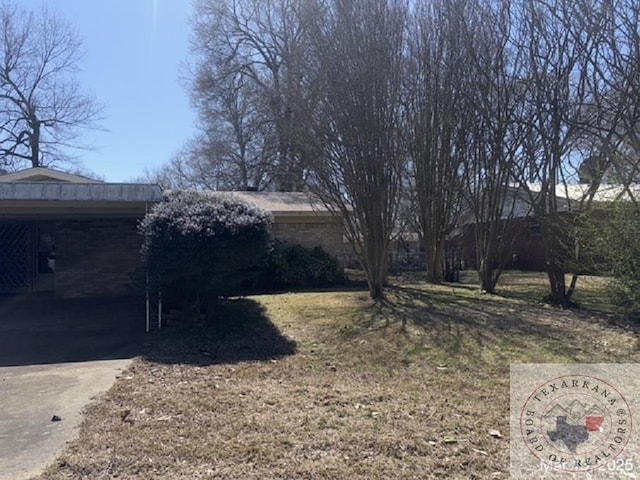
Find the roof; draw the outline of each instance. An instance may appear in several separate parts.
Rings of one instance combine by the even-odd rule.
[[[42,167],[34,167],[10,173],[2,174],[0,176],[0,183],[15,182],[33,182],[50,181],[59,182],[82,183],[102,183],[101,181],[80,175],[65,172],[50,168]]]
[[[156,202],[162,200],[162,192],[158,186],[153,184],[108,183],[82,176],[44,167],[35,167],[7,174],[0,175],[0,200],[9,201],[46,201],[69,202]]]
[[[104,182],[47,168],[39,167],[0,176],[0,218],[78,217],[97,216],[104,217],[113,216],[142,217],[147,209],[147,204],[161,201],[163,197],[160,187],[152,184],[116,183]]]
[[[528,195],[521,189],[513,187],[509,187],[506,191],[504,196],[502,208],[500,212],[500,220],[508,220],[514,218],[523,218],[531,215],[532,209]],[[476,223],[476,218],[474,209],[469,201],[465,199],[457,223],[459,227]]]
[[[215,192],[208,192],[212,195],[231,195],[247,202],[251,203],[264,210],[272,213],[277,216],[329,216],[332,214],[321,201],[310,194],[302,192],[251,192],[245,191],[223,192],[217,191]]]
[[[107,211],[112,204],[113,209],[132,208],[146,208],[143,204],[159,202],[164,198],[160,187],[154,184],[113,183],[105,182],[44,167],[36,167],[0,176],[0,213],[9,211],[34,214],[54,210],[61,213],[65,209]],[[231,195],[254,205],[279,217],[331,217],[331,213],[318,198],[302,192],[253,192],[237,191],[235,192],[207,192],[211,195]]]
[[[580,207],[582,201],[587,199],[590,184],[559,184],[554,187],[558,205],[558,211],[566,212]],[[524,189],[514,186],[510,190],[510,194],[506,196],[503,210],[502,219],[527,217],[533,214],[531,203],[531,199]],[[593,202],[629,201],[629,194],[623,185],[615,184],[601,184],[593,197]],[[636,199],[640,199],[640,184],[632,184],[627,188]],[[535,200],[541,190],[541,184],[529,184],[528,188]],[[476,222],[469,211],[466,215],[462,215],[459,224],[462,225]]]
[[[162,200],[162,191],[157,185],[149,184],[109,183],[76,183],[54,182],[19,182],[10,183],[0,183],[0,201],[51,201],[92,202],[96,201],[109,202],[157,202]]]
[[[608,202],[620,200],[629,201],[629,195],[624,186],[619,184],[601,184],[593,197],[593,202]],[[579,201],[585,198],[591,185],[587,184],[575,184],[571,185],[556,185],[556,197],[575,201]],[[640,185],[636,184],[632,184],[627,187],[635,198],[640,198]]]

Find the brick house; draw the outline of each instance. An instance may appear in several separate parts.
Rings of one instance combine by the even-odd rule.
[[[38,167],[0,176],[0,293],[23,292],[51,292],[63,297],[117,296],[135,293],[135,278],[140,276],[142,239],[137,230],[138,223],[152,205],[162,199],[162,192],[157,185],[103,182],[46,168]],[[309,247],[321,246],[341,260],[343,251],[342,226],[322,204],[311,202],[304,193],[234,192],[232,194],[270,212],[275,216],[271,234],[276,238]]]
[[[272,237],[309,248],[319,246],[342,262],[346,249],[343,232],[343,226],[321,202],[310,198],[307,194],[298,192],[232,192],[233,195],[245,201],[252,203],[262,209],[271,212],[274,217],[274,222],[271,228]]]
[[[509,253],[511,260],[507,263],[506,268],[530,271],[546,271],[546,261],[543,243],[541,219],[536,217],[533,213],[528,196],[522,191],[514,189],[515,203],[511,196],[506,202],[513,211],[509,218],[504,217],[504,222],[508,223],[510,234],[513,238],[513,247]],[[555,194],[558,205],[558,213],[563,216],[568,225],[572,223],[572,217],[581,211],[584,201],[591,193],[589,184],[561,184],[555,186]],[[459,227],[450,238],[451,248],[457,248],[461,253],[464,265],[468,268],[477,269],[477,255],[475,240],[475,223],[468,217],[461,221]],[[596,209],[600,206],[616,201],[630,202],[631,198],[630,194],[635,198],[640,198],[640,185],[633,184],[626,187],[616,184],[606,184],[602,183],[593,194],[590,208]],[[531,192],[538,192],[540,187],[535,185],[530,185]]]
[[[149,184],[107,183],[46,168],[38,167],[0,176],[0,292],[52,292],[63,297],[115,296],[132,293],[133,280],[140,266],[141,238],[137,231],[137,224],[151,205],[163,198],[159,186]]]

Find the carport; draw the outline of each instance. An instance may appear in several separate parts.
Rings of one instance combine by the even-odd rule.
[[[29,478],[55,459],[66,441],[75,436],[83,407],[93,398],[110,387],[115,377],[140,353],[144,336],[145,303],[141,300],[140,277],[142,237],[138,234],[137,225],[150,207],[162,197],[160,187],[150,184],[108,183],[47,168],[34,168],[0,176],[0,398],[0,480]],[[53,415],[62,420],[51,422]]]
[[[53,292],[60,297],[98,297],[127,295],[131,293],[140,265],[140,249],[142,240],[137,231],[137,224],[152,204],[162,199],[162,192],[156,184],[107,183],[46,168],[38,167],[0,176],[0,293],[25,292]]]

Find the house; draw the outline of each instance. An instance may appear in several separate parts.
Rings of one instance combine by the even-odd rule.
[[[509,253],[510,258],[507,267],[521,270],[540,271],[545,271],[545,253],[542,241],[542,226],[539,219],[534,215],[528,194],[521,189],[513,187],[505,202],[505,211],[502,222],[507,222],[509,227],[506,231],[513,235],[513,247]],[[555,187],[555,194],[558,206],[558,213],[568,219],[581,210],[591,194],[589,184],[560,184]],[[451,243],[460,249],[465,265],[470,268],[477,268],[475,238],[475,223],[471,216],[462,218],[458,228],[451,237]],[[631,185],[627,188],[614,184],[601,184],[593,194],[591,206],[594,207],[615,201],[629,201],[631,196],[640,201],[640,185]],[[528,185],[529,190],[534,195],[541,190],[539,185]]]
[[[140,252],[142,240],[137,228],[139,222],[150,208],[164,196],[158,185],[104,182],[47,168],[37,167],[0,176],[0,293],[21,292],[49,292],[64,297],[118,296],[137,292],[135,282],[143,277]],[[343,251],[342,226],[320,202],[311,200],[305,193],[248,192],[235,192],[231,194],[273,213],[272,235],[276,238],[308,247],[320,246],[341,260]],[[215,195],[230,193],[210,192]]]
[[[272,213],[274,220],[271,230],[272,237],[287,242],[301,245],[308,248],[320,246],[330,254],[342,261],[346,250],[343,233],[343,225],[321,202],[305,193],[297,192],[231,192],[234,196]],[[221,192],[214,192],[214,194],[224,194]]]
[[[158,185],[104,182],[47,168],[37,167],[0,176],[0,292],[51,292],[64,297],[114,296],[131,293],[133,280],[140,267],[140,249],[142,241],[137,229],[138,222],[153,203],[162,199],[162,193]]]
[[[526,270],[537,270],[540,265],[544,266],[544,250],[542,250],[540,225],[532,215],[532,210],[529,198],[525,191],[511,186],[506,192],[502,208],[500,212],[500,223],[496,226],[499,231],[508,237],[504,239],[508,245],[513,241],[513,247],[510,252],[503,253],[510,258],[505,267]],[[463,269],[478,269],[476,238],[477,233],[476,218],[470,205],[462,210],[456,226],[449,235],[445,249],[457,257]]]

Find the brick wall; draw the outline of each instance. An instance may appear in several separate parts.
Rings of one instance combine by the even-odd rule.
[[[140,250],[143,238],[137,233],[137,219],[106,219],[104,220],[73,220],[56,222],[55,228],[56,260],[55,289],[57,296],[68,297],[114,296],[140,293],[134,285],[134,279],[141,262]],[[311,248],[319,245],[342,262],[344,250],[342,225],[331,220],[319,222],[317,218],[294,218],[277,219],[272,226],[272,237]]]
[[[137,233],[137,219],[108,219],[104,220],[79,220],[57,222],[55,227],[56,259],[55,289],[57,295],[66,297],[115,296],[141,293],[133,287],[133,277],[141,263],[140,250],[143,238]]]
[[[276,218],[272,228],[272,235],[277,239],[301,245],[308,248],[312,248],[319,245],[326,251],[342,261],[345,249],[343,243],[343,230],[340,224],[332,220],[320,222],[316,219],[310,221],[302,218],[298,219],[294,217],[284,219],[280,218]]]

